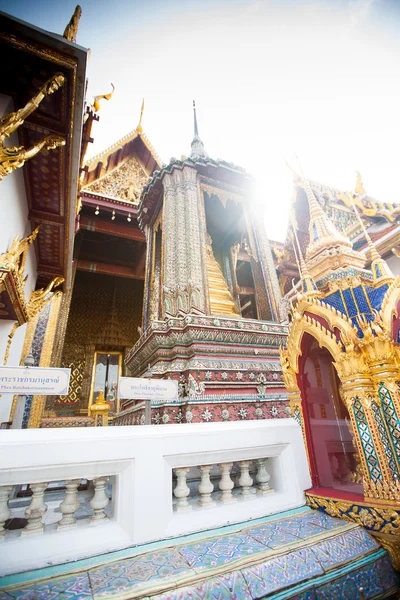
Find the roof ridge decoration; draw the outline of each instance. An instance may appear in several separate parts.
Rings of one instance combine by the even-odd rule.
[[[147,136],[143,131],[142,120],[143,122],[144,104],[144,98],[142,102],[139,122],[136,128],[112,144],[101,152],[86,160],[85,163],[89,171],[94,171],[99,163],[105,163],[107,158],[120,148],[139,137],[140,137],[148,150],[153,157],[157,165],[161,166],[162,162],[160,158]]]
[[[393,280],[394,277],[387,263],[381,256],[377,250],[376,247],[367,231],[363,222],[353,201],[353,209],[356,215],[362,229],[368,245],[370,252],[372,261],[371,262],[371,269],[373,276],[374,281],[379,280]]]

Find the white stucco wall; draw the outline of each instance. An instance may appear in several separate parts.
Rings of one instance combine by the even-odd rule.
[[[0,254],[7,251],[14,237],[18,234],[22,238],[31,233],[31,227],[28,218],[28,210],[22,167],[4,178],[0,183]],[[8,365],[19,365],[26,328],[23,324],[16,332],[12,342]],[[30,247],[25,272],[28,276],[25,291],[27,300],[36,283],[37,269],[34,248]],[[0,364],[3,364],[8,336],[15,321],[0,320]],[[0,398],[0,423],[8,420],[13,395],[3,394]],[[10,97],[0,94],[0,118],[13,110],[13,103]],[[18,138],[15,133],[5,144],[9,145],[18,145]]]
[[[393,274],[393,275],[398,276],[400,275],[400,258],[393,254],[388,258],[387,257],[386,261],[390,268]]]

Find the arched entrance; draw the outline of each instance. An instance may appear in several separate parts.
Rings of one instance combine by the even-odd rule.
[[[358,462],[358,456],[352,440],[352,434],[349,414],[339,392],[339,380],[333,364],[332,356],[326,348],[320,348],[317,341],[308,334],[304,334],[302,342],[302,354],[299,360],[299,369],[298,382],[301,392],[304,420],[312,474],[313,487],[333,489],[342,492],[349,492],[363,495],[363,489]]]

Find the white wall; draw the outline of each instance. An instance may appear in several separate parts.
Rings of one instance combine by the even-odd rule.
[[[391,270],[393,274],[393,275],[398,276],[400,275],[400,258],[393,254],[388,258],[387,257],[386,261]]]
[[[294,419],[268,419],[258,421],[158,426],[12,430],[4,431],[0,437],[0,486],[11,486],[23,483],[36,483],[108,476],[113,478],[112,516],[96,525],[81,521],[78,526],[65,530],[45,529],[44,534],[15,536],[12,531],[0,545],[0,575],[11,573],[77,559],[130,546],[173,537],[249,520],[302,506],[305,502],[304,492],[311,484],[301,429]],[[266,496],[255,494],[248,499],[227,505],[216,502],[214,506],[205,508],[194,506],[190,511],[178,512],[173,510],[172,487],[172,472],[174,468],[216,464],[267,458],[273,492]]]
[[[0,182],[0,255],[7,251],[14,237],[18,234],[22,238],[32,233],[28,217],[28,210],[22,167],[3,178]],[[17,329],[12,343],[8,362],[10,366],[19,365],[26,327],[26,324]],[[28,276],[25,292],[27,300],[36,284],[37,271],[36,256],[32,246],[28,255],[25,272]],[[15,321],[0,320],[0,366],[3,362],[8,336]],[[13,395],[3,393],[0,397],[0,423],[8,420]],[[13,104],[10,97],[0,94],[0,118],[13,110]],[[16,134],[7,140],[6,145],[19,145],[18,138]]]

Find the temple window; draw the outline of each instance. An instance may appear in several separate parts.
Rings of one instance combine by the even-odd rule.
[[[106,400],[110,405],[110,414],[112,415],[119,411],[119,401],[117,395],[118,380],[121,375],[122,365],[122,352],[99,350],[95,352],[92,381],[89,403],[89,413],[90,407],[96,400],[100,392],[102,391]]]

